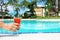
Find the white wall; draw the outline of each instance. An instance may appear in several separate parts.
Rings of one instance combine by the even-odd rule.
[[[42,12],[36,12],[37,16],[42,16]]]
[[[43,7],[43,18],[45,15],[45,9]]]

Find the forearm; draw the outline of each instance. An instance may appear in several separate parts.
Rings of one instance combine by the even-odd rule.
[[[0,28],[2,28],[4,23],[2,22],[0,22]]]

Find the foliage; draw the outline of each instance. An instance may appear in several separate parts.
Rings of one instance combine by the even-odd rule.
[[[45,11],[48,10],[48,15],[47,16],[50,16],[50,12],[53,11],[53,8],[55,4],[54,4],[55,2],[53,2],[54,0],[46,0],[46,3],[45,4],[47,5],[45,6]],[[45,12],[45,13],[47,13]]]
[[[47,0],[46,3],[45,9],[48,9],[48,14],[50,14],[51,11],[55,12],[55,15],[58,16],[58,11],[57,10],[59,9],[56,9],[56,5],[55,1],[57,0]],[[50,15],[48,15],[48,16],[49,16]]]
[[[22,18],[23,16],[23,14],[21,14],[18,16]]]
[[[14,5],[19,1],[17,0],[8,0],[8,3],[6,4]]]
[[[0,16],[1,14],[3,19],[5,15],[8,14],[7,5],[7,3],[4,3],[4,0],[0,0],[0,6],[1,10],[0,8],[1,12],[0,10]],[[4,6],[5,10],[3,9]],[[4,10],[5,12],[2,11]],[[2,5],[1,6],[1,4],[2,4]]]
[[[28,14],[25,12],[23,18],[29,18]]]
[[[37,19],[60,19],[60,16],[56,17],[57,16],[45,17],[37,16],[36,20]]]
[[[30,10],[29,11],[31,12],[31,16],[32,16],[36,15],[34,13],[34,11],[35,13],[34,8],[37,7],[37,1],[39,0],[31,0],[31,2],[26,1],[28,0],[23,0],[22,3],[23,7],[29,8]]]
[[[30,11],[26,11],[24,14],[24,17],[22,18],[36,18],[36,15],[32,16],[31,17],[31,12]]]
[[[48,12],[46,11],[45,13],[45,17],[47,17],[48,16]]]

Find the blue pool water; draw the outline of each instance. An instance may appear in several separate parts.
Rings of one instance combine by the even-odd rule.
[[[35,20],[22,20],[20,25],[20,29],[15,32],[13,32],[6,30],[0,28],[0,35],[1,33],[4,34],[14,34],[27,33],[55,33],[60,32],[60,22],[58,21],[41,21],[37,20],[39,21]],[[7,24],[12,23],[14,22],[11,20],[9,21],[7,20],[2,21]]]

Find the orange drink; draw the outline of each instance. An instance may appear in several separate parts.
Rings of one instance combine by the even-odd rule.
[[[14,23],[16,23],[20,24],[20,20],[21,22],[20,18],[14,18]]]

